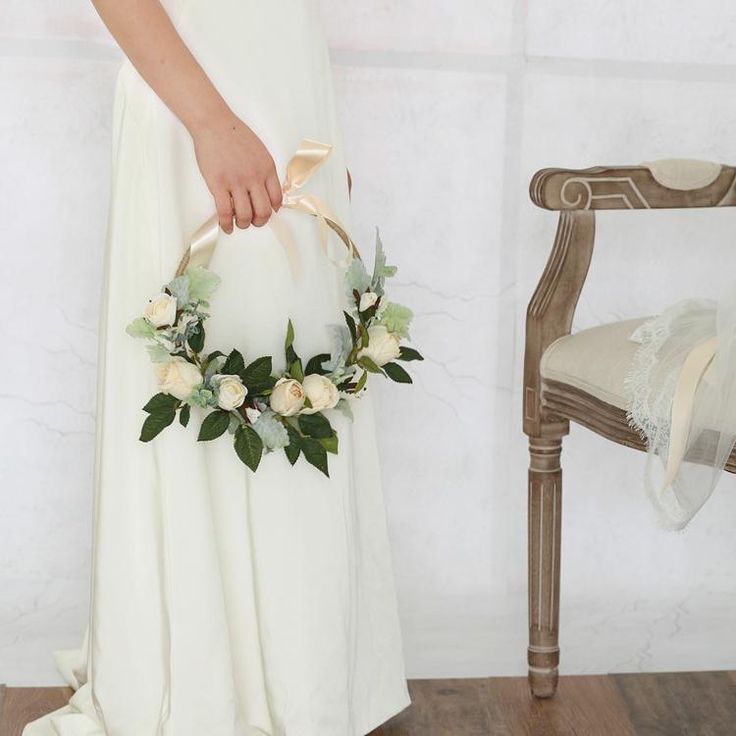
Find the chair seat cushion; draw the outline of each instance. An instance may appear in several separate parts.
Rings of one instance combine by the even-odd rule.
[[[626,409],[627,399],[625,388],[625,380],[639,343],[629,339],[633,333],[647,318],[638,318],[589,328],[560,338],[551,344],[543,354],[540,365],[541,375],[543,379],[567,384],[585,392],[608,404],[622,409]]]

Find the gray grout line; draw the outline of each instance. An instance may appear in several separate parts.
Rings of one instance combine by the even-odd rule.
[[[733,84],[736,80],[736,64],[715,64],[635,61],[529,56],[525,66],[529,73],[542,75],[615,78],[644,80],[699,82],[724,82]]]
[[[509,73],[518,63],[518,55],[508,54],[492,55],[457,53],[382,50],[363,50],[331,49],[330,55],[333,63],[340,66],[357,67],[392,68],[417,69],[431,71],[447,71],[475,73],[491,73],[502,74]]]
[[[335,65],[344,67],[387,68],[490,74],[517,75],[520,66],[526,73],[553,76],[594,77],[647,80],[736,83],[736,64],[718,64],[630,61],[532,56],[524,56],[515,40],[514,45],[520,52],[496,55],[488,54],[382,50],[352,50],[336,48],[331,50],[331,59]],[[0,36],[0,58],[35,58],[121,61],[122,54],[112,41],[80,39]]]
[[[495,288],[500,292],[517,283],[517,260],[518,250],[504,245],[517,242],[521,196],[525,184],[522,180],[522,154],[525,88],[527,66],[523,58],[526,42],[528,0],[517,0],[514,7],[513,28],[513,48],[519,49],[518,62],[510,71],[506,79],[504,148],[502,202],[500,237],[501,244],[498,263],[499,282]],[[503,386],[512,386],[516,373],[516,339],[518,324],[517,293],[514,285],[511,299],[499,301],[497,333],[502,334],[511,329],[512,348],[499,351],[496,360],[497,382]],[[501,417],[509,421],[509,436],[514,435],[517,424],[513,415],[513,402],[510,393],[500,400],[505,404],[496,408]]]

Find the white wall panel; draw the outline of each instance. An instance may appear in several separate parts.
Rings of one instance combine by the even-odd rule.
[[[702,0],[698,3],[687,0],[615,0],[530,0],[527,53],[535,56],[703,64],[732,64],[736,62],[736,6],[729,0]]]
[[[493,469],[487,455],[496,444],[497,426],[491,420],[496,395],[495,356],[498,339],[488,328],[498,302],[498,256],[500,229],[502,147],[486,145],[489,138],[503,140],[505,115],[504,77],[406,70],[340,68],[336,74],[349,162],[355,183],[354,194],[355,231],[362,242],[372,242],[372,225],[380,225],[386,249],[400,269],[393,288],[396,297],[416,310],[415,337],[428,360],[412,370],[418,383],[412,390],[400,392],[380,386],[379,425],[397,579],[404,617],[409,660],[415,674],[450,666],[458,672],[483,668],[488,655],[475,652],[472,643],[487,632],[498,591],[503,589],[493,510]],[[426,651],[426,638],[421,633],[429,629],[448,640],[444,657]],[[475,618],[459,630],[457,619],[469,613]]]
[[[413,0],[319,1],[337,64],[335,76],[350,166],[355,179],[354,230],[369,252],[373,225],[380,225],[390,257],[400,267],[395,294],[416,308],[415,336],[428,361],[414,368],[414,390],[376,389],[386,497],[409,672],[414,677],[520,674],[525,670],[526,608],[526,449],[520,421],[520,365],[525,305],[548,255],[556,217],[529,204],[526,188],[531,174],[541,166],[627,163],[670,155],[735,161],[736,83],[733,76],[736,12],[725,0],[652,2],[466,0],[420,3]],[[106,214],[114,62],[107,33],[87,0],[5,0],[0,8],[0,216],[7,227],[0,309],[5,316],[0,329],[6,380],[0,394],[0,494],[0,682],[37,685],[58,682],[50,651],[79,644],[87,614],[97,309]],[[736,599],[727,561],[735,557],[736,480],[728,477],[684,535],[658,531],[640,483],[643,457],[574,428],[563,455],[566,485],[562,631],[564,672],[736,668],[730,619]],[[680,296],[707,294],[731,282],[736,211],[711,213],[610,213],[599,216],[599,241],[576,324],[581,327],[659,309]]]
[[[320,0],[327,34],[331,45],[340,49],[439,52],[501,54],[511,51],[513,0],[435,0],[428,2],[421,0]]]
[[[103,41],[109,41],[109,34],[100,20],[90,0],[4,0],[0,9],[0,36],[14,37],[81,39]]]
[[[0,681],[55,682],[50,650],[77,644],[84,627],[89,557],[98,306],[107,203],[110,147],[111,87],[115,66],[84,62],[0,59],[0,158],[4,162],[0,186],[0,219],[3,223],[3,284],[0,294],[3,387],[0,391],[0,466],[3,512],[0,516]]]

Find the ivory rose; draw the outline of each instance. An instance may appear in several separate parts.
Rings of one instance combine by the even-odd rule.
[[[358,354],[358,358],[364,357],[368,357],[378,366],[382,366],[400,356],[400,335],[390,332],[384,325],[375,325],[368,328],[369,345],[365,348],[361,349]]]
[[[378,296],[375,292],[367,291],[361,295],[360,300],[359,307],[359,311],[363,312],[375,305],[378,300]]]
[[[211,378],[217,389],[218,405],[222,410],[231,411],[241,406],[245,400],[248,392],[241,379],[237,375],[221,374],[216,374]]]
[[[270,407],[277,413],[283,416],[287,417],[296,415],[303,407],[305,399],[305,392],[299,381],[283,377],[277,381],[270,398]]]
[[[311,408],[303,408],[301,414],[313,414],[319,411],[335,407],[339,400],[339,392],[335,384],[326,377],[318,374],[310,374],[305,377],[302,385],[307,398],[311,404]]]
[[[144,311],[144,317],[156,328],[173,325],[176,318],[177,301],[175,297],[163,292],[150,300]]]
[[[197,366],[185,360],[173,360],[158,364],[156,369],[160,390],[164,393],[172,395],[181,400],[186,400],[195,388],[203,383],[202,375]]]

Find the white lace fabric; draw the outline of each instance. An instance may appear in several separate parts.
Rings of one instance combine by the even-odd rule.
[[[636,329],[629,339],[640,343],[626,379],[628,421],[646,441],[648,452],[644,479],[646,489],[653,503],[662,526],[669,529],[683,529],[712,494],[736,440],[736,338],[736,304],[705,299],[687,299],[674,304]],[[714,336],[718,336],[718,346],[714,360],[698,385],[687,432],[686,450],[673,481],[668,486],[664,474],[672,433],[671,413],[674,395],[683,364],[692,350]]]

